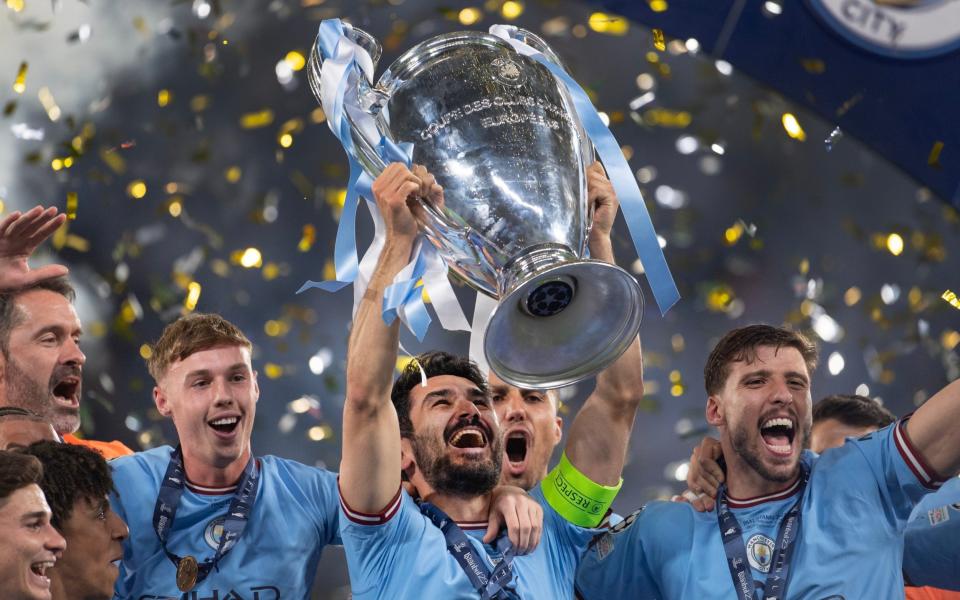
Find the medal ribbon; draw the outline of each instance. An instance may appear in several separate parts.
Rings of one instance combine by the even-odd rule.
[[[203,581],[214,568],[218,569],[218,563],[233,547],[246,528],[256,495],[259,481],[259,471],[256,467],[252,455],[244,468],[243,475],[231,501],[223,526],[223,531],[215,555],[198,564],[198,574],[195,584]],[[168,550],[166,541],[173,524],[185,484],[185,470],[183,464],[181,449],[179,445],[173,452],[161,485],[153,516],[153,526],[164,551],[175,567],[179,567],[182,558]]]
[[[422,513],[430,519],[436,527],[440,529],[446,541],[447,548],[457,561],[483,600],[517,600],[518,596],[511,590],[506,588],[513,576],[512,562],[514,558],[514,549],[506,536],[499,537],[496,542],[496,546],[503,558],[496,566],[492,575],[483,560],[473,554],[474,547],[460,527],[443,511],[431,503],[422,502],[419,506]]]
[[[801,482],[797,492],[798,498],[781,521],[774,551],[774,559],[760,596],[764,600],[782,600],[786,595],[789,573],[795,542],[800,533],[803,495],[810,473],[809,468],[801,462]],[[755,586],[742,537],[742,529],[729,507],[727,500],[726,484],[722,484],[717,497],[717,515],[728,566],[737,592],[737,600],[755,600]]]

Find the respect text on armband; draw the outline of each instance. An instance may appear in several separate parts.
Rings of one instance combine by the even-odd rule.
[[[560,493],[565,500],[578,509],[589,514],[600,515],[604,508],[602,502],[589,497],[584,494],[570,483],[559,471],[554,473],[553,485],[556,491]]]

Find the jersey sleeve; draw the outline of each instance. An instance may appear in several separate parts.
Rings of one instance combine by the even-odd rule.
[[[912,585],[929,586],[956,591],[960,591],[960,510],[960,479],[954,477],[936,493],[927,497],[910,520],[904,535],[904,550],[903,569],[905,577]]]
[[[374,514],[364,513],[351,509],[340,495],[340,531],[350,573],[352,592],[356,598],[379,589],[387,579],[387,574],[403,567],[402,562],[410,553],[398,552],[398,548],[411,545],[411,541],[420,539],[424,535],[425,521],[416,504],[401,488],[396,495],[381,512]]]
[[[529,492],[530,496],[540,504],[544,512],[543,535],[540,543],[548,545],[547,551],[559,564],[560,572],[574,574],[588,547],[590,542],[601,530],[574,525],[556,511],[545,498],[541,486],[537,485]]]
[[[820,459],[824,466],[835,463],[829,471],[831,480],[829,484],[839,489],[847,488],[849,492],[863,501],[879,504],[876,514],[878,521],[885,523],[892,532],[902,532],[914,508],[926,494],[939,488],[943,481],[927,464],[921,453],[912,445],[906,433],[906,417],[885,428],[848,442],[844,446],[824,452]]]
[[[319,521],[318,525],[321,530],[321,539],[325,545],[342,545],[339,523],[339,494],[336,475],[324,469],[316,469],[316,474],[313,481],[312,497],[315,501],[314,514],[318,515]]]
[[[690,549],[677,546],[688,546],[693,537],[693,524],[688,514],[684,519],[683,510],[690,508],[685,505],[661,502],[653,502],[631,514],[605,532],[598,535],[593,539],[577,573],[576,589],[582,600],[608,600],[612,598],[630,598],[638,600],[656,600],[663,597],[658,580],[670,570],[670,560],[684,560]]]

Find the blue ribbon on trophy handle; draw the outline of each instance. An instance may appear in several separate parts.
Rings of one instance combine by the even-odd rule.
[[[369,139],[378,132],[374,119],[360,107],[356,98],[347,98],[347,91],[355,77],[362,75],[372,84],[373,62],[368,52],[347,36],[350,26],[336,19],[322,21],[317,40],[325,62],[321,73],[323,106],[332,108],[327,113],[328,124],[345,149],[350,164],[350,173],[347,193],[336,236],[334,256],[336,280],[322,282],[306,281],[297,293],[313,288],[334,292],[352,283],[354,287],[354,314],[364,293],[384,242],[384,225],[372,196],[372,181],[359,162],[347,114]],[[410,263],[399,273],[385,291],[382,311],[385,322],[392,323],[397,316],[421,342],[431,322],[424,305],[422,289],[416,284],[422,280],[442,325],[449,330],[471,330],[447,277],[447,267],[430,244],[424,244],[421,239],[415,246]],[[365,199],[375,226],[374,238],[361,261],[357,261],[356,232],[356,212],[360,196]],[[383,135],[375,150],[385,164],[399,161],[411,167],[412,144],[397,144]]]
[[[663,316],[680,298],[678,290],[668,266],[638,185],[618,143],[609,129],[602,121],[585,91],[557,64],[535,49],[515,37],[518,28],[508,25],[492,25],[490,33],[508,42],[520,54],[538,61],[563,83],[571,97],[576,111],[607,172],[616,193],[636,250],[643,266],[652,292]]]

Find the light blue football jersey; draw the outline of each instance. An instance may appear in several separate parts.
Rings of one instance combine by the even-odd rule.
[[[903,568],[904,574],[910,584],[921,586],[929,586],[956,591],[960,591],[960,478],[952,477],[940,490],[925,497],[915,510],[906,529]]]
[[[354,600],[383,599],[477,600],[479,595],[452,554],[448,551],[443,533],[423,514],[408,494],[402,490],[384,511],[376,515],[357,513],[341,502],[341,530]],[[550,507],[538,486],[529,494],[542,505],[544,514],[543,531],[538,547],[532,553],[514,558],[512,582],[506,586],[524,600],[541,599],[560,600],[573,597],[573,583],[577,565],[590,541],[598,530],[582,528],[571,524]],[[494,548],[481,543],[487,523],[460,524],[476,551],[491,572],[499,555]]]
[[[801,458],[811,469],[810,479],[801,497],[801,527],[790,569],[787,596],[790,600],[847,600],[904,598],[901,565],[903,554],[903,533],[912,510],[925,494],[940,485],[904,435],[903,422],[823,452],[821,456],[805,451]],[[737,597],[722,543],[716,511],[698,513],[687,503],[653,502],[594,540],[577,576],[577,589],[585,600],[632,599],[636,600],[727,599]],[[771,566],[779,526],[785,514],[798,499],[799,482],[781,493],[747,500],[729,499],[729,505],[741,526],[753,578],[758,587],[764,583]]]
[[[126,600],[197,600],[214,598],[218,600],[308,600],[322,549],[329,544],[338,544],[338,494],[335,474],[274,456],[258,457],[257,462],[261,475],[258,490],[246,529],[241,537],[219,563],[219,571],[214,570],[188,594],[182,594],[176,586],[176,569],[161,547],[152,522],[156,499],[172,452],[172,447],[165,446],[110,461],[117,494],[111,497],[112,508],[129,524],[130,536],[124,543],[124,553],[114,597]],[[200,562],[214,556],[222,531],[222,522],[234,493],[207,489],[203,492],[189,484],[184,489],[168,540],[168,549],[179,556],[192,555]]]

